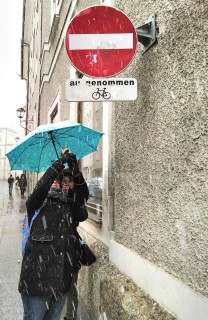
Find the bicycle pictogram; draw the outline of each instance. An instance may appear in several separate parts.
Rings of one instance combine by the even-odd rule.
[[[101,97],[102,97],[107,100],[110,99],[111,95],[109,92],[106,92],[106,88],[102,89],[97,88],[97,91],[92,94],[92,98],[96,100],[97,100]]]

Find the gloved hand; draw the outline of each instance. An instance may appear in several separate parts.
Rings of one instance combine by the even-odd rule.
[[[69,152],[68,148],[67,150],[63,151],[65,152],[61,154],[59,158],[61,160],[62,164],[69,163],[71,162],[71,157],[73,154]]]
[[[79,170],[79,166],[77,161],[76,156],[75,154],[71,154],[70,161],[68,162],[68,166],[71,167],[72,167],[72,175],[75,176],[80,172]]]
[[[61,160],[62,164],[67,163],[68,163],[68,165],[71,170],[72,176],[73,176],[77,175],[80,171],[79,170],[78,161],[77,163],[76,155],[72,153],[71,154],[67,148],[61,155],[59,158]]]

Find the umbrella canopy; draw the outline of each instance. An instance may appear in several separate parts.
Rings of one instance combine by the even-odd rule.
[[[75,122],[69,121],[64,121],[62,122],[44,125],[38,127],[22,139],[6,155],[10,163],[11,170],[20,170],[36,172],[41,172],[46,170],[50,166],[52,162],[56,160],[61,153],[63,148],[69,148],[76,156],[78,160],[96,150],[100,139],[102,137],[103,133],[89,128]]]

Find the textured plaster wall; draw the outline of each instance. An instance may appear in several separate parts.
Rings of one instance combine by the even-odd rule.
[[[208,129],[207,86],[208,24],[208,10],[207,1],[179,0],[172,1],[164,0],[156,1],[134,1],[133,5],[127,1],[116,1],[115,6],[125,12],[132,21],[135,27],[141,25],[154,11],[157,16],[157,23],[159,28],[158,43],[143,55],[138,47],[134,61],[120,76],[138,78],[138,100],[130,102],[116,103],[113,109],[113,117],[114,143],[112,147],[113,155],[115,147],[115,161],[112,167],[112,174],[115,186],[114,217],[115,240],[138,253],[204,295],[208,297],[208,249],[207,245],[208,235],[208,200],[207,196],[208,186]]]
[[[108,262],[108,249],[105,245],[98,241],[80,228],[79,231],[82,236],[96,255],[97,261],[89,267],[82,267],[78,279],[78,286],[79,297],[87,310],[92,320],[170,320],[174,320],[175,318],[162,308],[153,300],[139,288],[128,278],[119,272],[120,271]]]

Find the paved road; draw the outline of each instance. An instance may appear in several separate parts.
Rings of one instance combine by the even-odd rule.
[[[21,258],[22,260],[21,251],[22,227],[22,222],[26,211],[25,206],[25,202],[26,198],[21,198],[19,190],[13,189],[13,195],[9,196],[7,181],[0,181],[0,320],[6,320],[10,319],[15,320],[22,320],[22,315],[23,313],[21,299],[18,290],[18,283],[21,265]],[[77,320],[90,320],[82,305],[80,303],[79,306]]]

